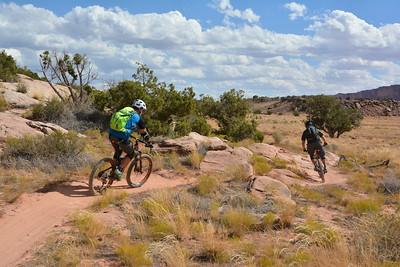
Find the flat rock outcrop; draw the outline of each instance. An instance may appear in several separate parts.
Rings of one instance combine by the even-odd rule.
[[[214,172],[225,173],[229,173],[237,171],[244,171],[243,176],[249,177],[253,175],[253,167],[248,161],[250,155],[246,153],[243,153],[242,149],[235,148],[235,149],[228,151],[229,150],[217,151],[208,151],[200,165],[201,172],[208,173]]]
[[[163,152],[168,153],[175,152],[179,154],[188,154],[195,151],[204,150],[203,153],[209,150],[213,151],[226,150],[231,150],[231,148],[224,142],[220,139],[216,137],[206,137],[194,132],[190,132],[188,136],[181,137],[176,139],[167,139],[160,142],[156,150],[159,152]]]
[[[25,109],[30,107],[41,102],[25,94],[14,91],[8,90],[3,93],[4,98],[9,105],[14,108],[20,108]]]
[[[28,120],[17,115],[11,113],[5,112],[0,112],[0,140],[9,137],[22,137],[26,135],[45,135],[50,134],[55,131],[59,131],[65,133],[69,131],[57,125],[50,123],[46,123]]]

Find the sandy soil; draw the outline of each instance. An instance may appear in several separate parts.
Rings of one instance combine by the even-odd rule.
[[[15,205],[10,206],[6,209],[5,213],[0,219],[0,266],[15,266],[30,254],[32,250],[44,242],[54,228],[61,226],[71,212],[78,209],[83,209],[90,205],[97,197],[89,196],[87,184],[78,182],[73,182],[69,184],[60,185],[50,192],[46,193],[25,194]],[[126,182],[122,181],[117,184],[113,185],[113,187],[133,193],[141,192],[153,189],[173,187],[180,185],[187,184],[192,181],[186,177],[182,177],[174,179],[168,179],[156,174],[152,174],[146,184],[140,188],[131,189],[126,186]]]

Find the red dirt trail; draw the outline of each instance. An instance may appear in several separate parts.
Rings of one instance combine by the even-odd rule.
[[[82,182],[71,182],[73,183],[60,185],[50,192],[46,193],[25,194],[16,204],[8,207],[4,214],[0,219],[0,267],[16,266],[37,247],[44,242],[54,228],[62,225],[69,214],[75,210],[87,208],[94,201],[95,197],[89,195],[87,185]],[[146,184],[142,188],[127,189],[126,182],[122,181],[115,186],[131,193],[136,193],[161,188],[174,187],[190,183],[190,179],[183,177],[175,179],[167,179],[157,174],[152,174]]]

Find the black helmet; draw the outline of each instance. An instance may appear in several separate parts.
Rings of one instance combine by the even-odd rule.
[[[314,125],[313,121],[309,120],[308,119],[305,123],[305,127],[314,126]]]

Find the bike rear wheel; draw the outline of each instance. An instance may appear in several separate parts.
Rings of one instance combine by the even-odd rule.
[[[152,171],[152,169],[153,165],[151,156],[150,156],[146,154],[141,154],[138,158],[134,159],[129,166],[126,177],[127,182],[130,187],[135,187],[133,188],[141,187],[148,179]]]
[[[89,178],[89,190],[92,195],[98,195],[103,194],[106,190],[113,182],[111,178],[112,171],[113,167],[113,159],[109,158],[104,158],[97,162],[93,168]]]
[[[318,166],[316,166],[318,170],[319,177],[321,178],[322,182],[324,182],[325,181],[324,176],[325,174],[323,164],[321,160],[321,159],[318,158],[316,161],[316,165]]]

